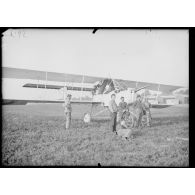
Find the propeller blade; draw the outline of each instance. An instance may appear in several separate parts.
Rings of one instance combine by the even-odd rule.
[[[127,89],[128,88],[117,81],[113,79],[112,78],[115,88],[117,89],[115,90],[123,91]]]
[[[135,93],[141,90],[142,89],[149,87],[151,85],[147,85],[147,86],[142,87],[135,90]]]

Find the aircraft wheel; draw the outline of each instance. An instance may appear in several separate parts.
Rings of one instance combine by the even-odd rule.
[[[91,122],[91,117],[90,113],[85,113],[83,119],[84,122],[87,123]]]

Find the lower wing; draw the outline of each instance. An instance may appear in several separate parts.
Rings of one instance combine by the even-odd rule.
[[[3,105],[11,105],[9,104],[16,105],[24,105],[28,103],[64,103],[64,100],[21,100],[7,99],[3,99],[2,102]],[[99,105],[103,104],[101,102],[87,101],[71,101],[71,103],[76,104],[88,104]]]
[[[162,104],[152,104],[151,107],[154,108],[161,109],[159,108],[164,108],[169,107],[174,105]]]

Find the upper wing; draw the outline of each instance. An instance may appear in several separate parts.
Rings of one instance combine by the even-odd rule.
[[[7,78],[26,79],[39,80],[43,80],[59,82],[76,83],[82,83],[82,81],[85,83],[94,83],[103,79],[105,78],[101,77],[97,77],[89,76],[84,75],[84,81],[83,79],[83,75],[71,74],[62,73],[50,72],[33,70],[25,69],[12,68],[8,67],[4,67],[2,68],[3,72],[3,78]]]
[[[99,81],[104,81],[106,82],[101,82],[102,88],[100,88],[105,90],[100,90],[99,94],[104,93],[104,92],[108,93],[109,91],[116,90],[116,88],[124,89],[125,88],[140,88],[145,86],[148,85],[147,89],[157,91],[159,87],[159,84],[153,83],[144,82],[140,82],[128,80],[116,79],[112,79],[115,82],[113,83],[109,81],[112,80],[101,77],[87,76],[72,74],[59,73],[42,71],[32,70],[13,68],[8,67],[4,67],[2,68],[3,72],[3,78],[9,78],[24,79],[41,80],[46,81],[44,80],[51,81],[59,82],[72,83],[83,83],[81,82],[94,84]],[[175,90],[181,88],[182,86],[165,85],[161,84],[160,85],[160,91],[161,91],[166,94],[170,94],[171,93]],[[110,89],[106,89],[106,88],[109,84],[110,83]],[[113,88],[114,85],[114,90]]]

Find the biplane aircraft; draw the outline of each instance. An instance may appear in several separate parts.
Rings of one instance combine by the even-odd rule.
[[[112,93],[116,93],[116,103],[118,104],[122,95],[124,97],[126,102],[130,103],[134,101],[138,92],[145,96],[149,97],[148,94],[146,95],[146,89],[154,93],[156,97],[151,103],[153,108],[165,108],[171,105],[165,104],[159,104],[157,100],[158,95],[165,93],[170,93],[177,89],[182,88],[179,86],[174,86],[159,84],[151,83],[139,82],[128,80],[117,79],[111,78],[105,78],[89,76],[48,72],[32,70],[3,67],[3,104],[15,104],[20,103],[24,104],[29,103],[63,103],[67,94],[77,91],[83,93],[87,92],[90,96],[89,100],[82,100],[82,98],[76,100],[72,99],[72,103],[77,104],[91,104],[91,112],[84,115],[84,119],[91,118],[91,113],[95,105],[101,105],[103,109],[107,108],[110,97]],[[18,88],[19,87],[26,91],[26,95],[23,93],[12,97],[7,95],[6,79],[19,84]],[[58,96],[46,95],[47,91],[51,91],[52,90],[58,93]],[[42,97],[36,96],[32,96],[37,93],[42,93]],[[18,90],[15,86],[13,90]],[[29,91],[33,92],[29,96]],[[11,87],[11,83],[9,87]]]

